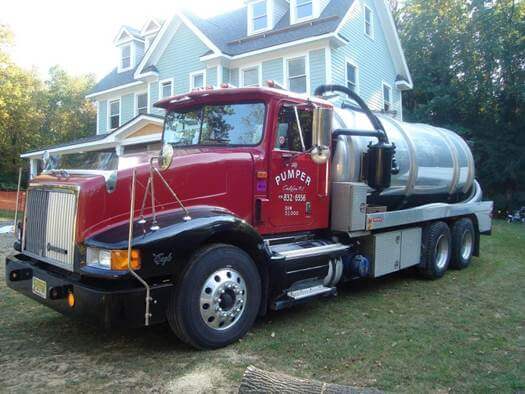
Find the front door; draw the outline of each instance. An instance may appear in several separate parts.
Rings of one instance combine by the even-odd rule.
[[[291,104],[286,104],[281,107],[277,124],[277,129],[274,134],[275,139],[271,155],[269,187],[270,209],[268,221],[273,233],[280,233],[300,231],[324,228],[328,227],[329,204],[328,191],[328,174],[329,163],[317,164],[311,159],[309,152],[312,146],[312,128],[313,114],[310,109],[300,109]]]

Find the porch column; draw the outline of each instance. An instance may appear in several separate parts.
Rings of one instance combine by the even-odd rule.
[[[115,147],[115,151],[118,157],[122,156],[124,153],[124,147],[122,145],[118,145]]]
[[[38,159],[34,158],[31,158],[29,161],[30,167],[29,178],[31,179],[35,178],[38,174]]]

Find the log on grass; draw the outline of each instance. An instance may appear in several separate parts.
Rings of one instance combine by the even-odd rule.
[[[249,366],[245,372],[239,388],[239,393],[290,393],[313,394],[325,393],[342,394],[377,394],[381,392],[375,389],[361,388],[357,388],[348,386],[324,383],[317,381],[297,378],[282,374],[265,371],[257,368],[253,366]]]

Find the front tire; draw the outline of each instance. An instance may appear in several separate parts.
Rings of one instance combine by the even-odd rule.
[[[421,257],[421,262],[418,268],[420,274],[427,279],[437,279],[442,277],[447,270],[450,262],[452,249],[451,240],[451,234],[448,225],[444,222],[439,221],[428,224],[423,230],[422,248]]]
[[[197,251],[192,257],[176,284],[168,308],[167,316],[172,329],[183,342],[200,349],[213,349],[226,346],[236,341],[244,336],[252,326],[257,316],[261,300],[261,280],[256,265],[247,253],[236,247],[224,244],[212,244]]]
[[[463,269],[469,266],[471,262],[475,247],[476,238],[475,233],[474,226],[471,220],[466,217],[455,222],[452,227],[452,252],[451,267],[457,269]]]

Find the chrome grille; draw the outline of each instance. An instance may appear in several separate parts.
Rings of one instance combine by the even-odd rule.
[[[40,258],[49,263],[72,271],[74,265],[75,243],[75,230],[77,195],[73,190],[55,188],[51,189],[31,188],[28,192],[26,207],[26,219],[24,233],[24,252],[31,256]]]

